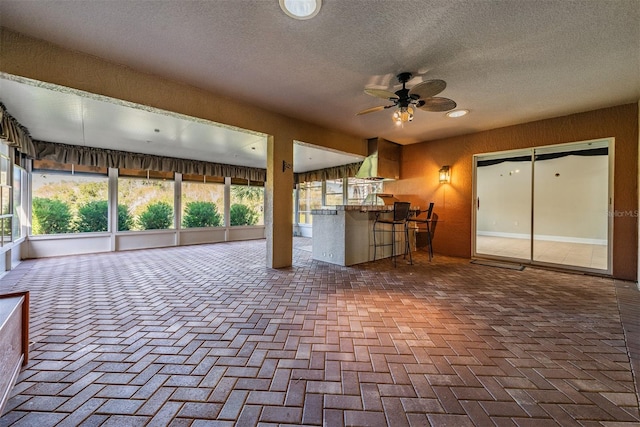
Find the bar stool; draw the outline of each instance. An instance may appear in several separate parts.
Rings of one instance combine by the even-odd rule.
[[[416,217],[421,213],[420,211],[415,217],[410,219],[410,221],[415,222],[418,228],[418,231],[422,231],[426,232],[427,236],[427,243],[428,247],[429,261],[431,261],[433,257],[432,239],[431,230],[432,215],[433,211],[434,204],[435,203],[431,202],[427,210],[422,212],[426,212],[426,218],[420,218]],[[420,228],[422,224],[425,228]]]
[[[377,250],[378,247],[391,246],[391,257],[395,266],[397,265],[396,258],[396,233],[404,233],[405,245],[404,255],[406,256],[407,251],[409,252],[410,262],[412,264],[412,257],[409,242],[409,229],[408,224],[410,213],[410,202],[394,202],[393,218],[391,219],[380,218],[379,212],[376,214],[376,218],[373,224],[374,256],[374,261],[376,260]],[[391,243],[384,243],[384,239],[382,239],[382,243],[378,243],[377,238],[377,234],[384,232],[391,232]],[[390,229],[378,229],[378,224],[385,225],[390,225]]]

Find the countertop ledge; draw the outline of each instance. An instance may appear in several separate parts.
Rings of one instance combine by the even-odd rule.
[[[394,210],[392,206],[375,205],[338,205],[336,206],[326,207],[319,209],[312,209],[311,212],[312,215],[335,215],[337,211],[349,211],[372,212],[386,212]]]

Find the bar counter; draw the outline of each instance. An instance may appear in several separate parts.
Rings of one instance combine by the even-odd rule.
[[[339,205],[325,208],[312,210],[313,219],[312,224],[312,259],[344,266],[348,266],[373,260],[373,241],[372,226],[377,214],[382,215],[392,215],[393,207],[381,205]],[[391,256],[391,246],[386,246],[378,249],[377,259]],[[391,239],[390,233],[383,233],[386,239]]]

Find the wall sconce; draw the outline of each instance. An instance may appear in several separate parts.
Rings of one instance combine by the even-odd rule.
[[[283,159],[282,171],[285,172],[287,168],[288,169],[292,169],[292,164],[287,162],[284,160]]]
[[[442,166],[440,170],[439,171],[439,182],[442,183],[450,183],[450,166],[446,165],[447,166]]]

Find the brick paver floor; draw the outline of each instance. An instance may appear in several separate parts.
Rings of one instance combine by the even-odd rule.
[[[341,267],[310,260],[309,239],[295,239],[294,267],[278,270],[265,268],[265,241],[256,241],[89,255],[25,261],[0,280],[0,292],[31,290],[31,361],[22,372],[0,422],[1,426],[255,426],[295,425],[358,426],[640,426],[638,395],[632,367],[640,368],[640,295],[634,283],[529,268],[519,271],[470,264],[467,260],[437,256],[430,263],[424,253],[416,253],[413,266],[400,263],[394,269],[388,259],[352,267]]]

